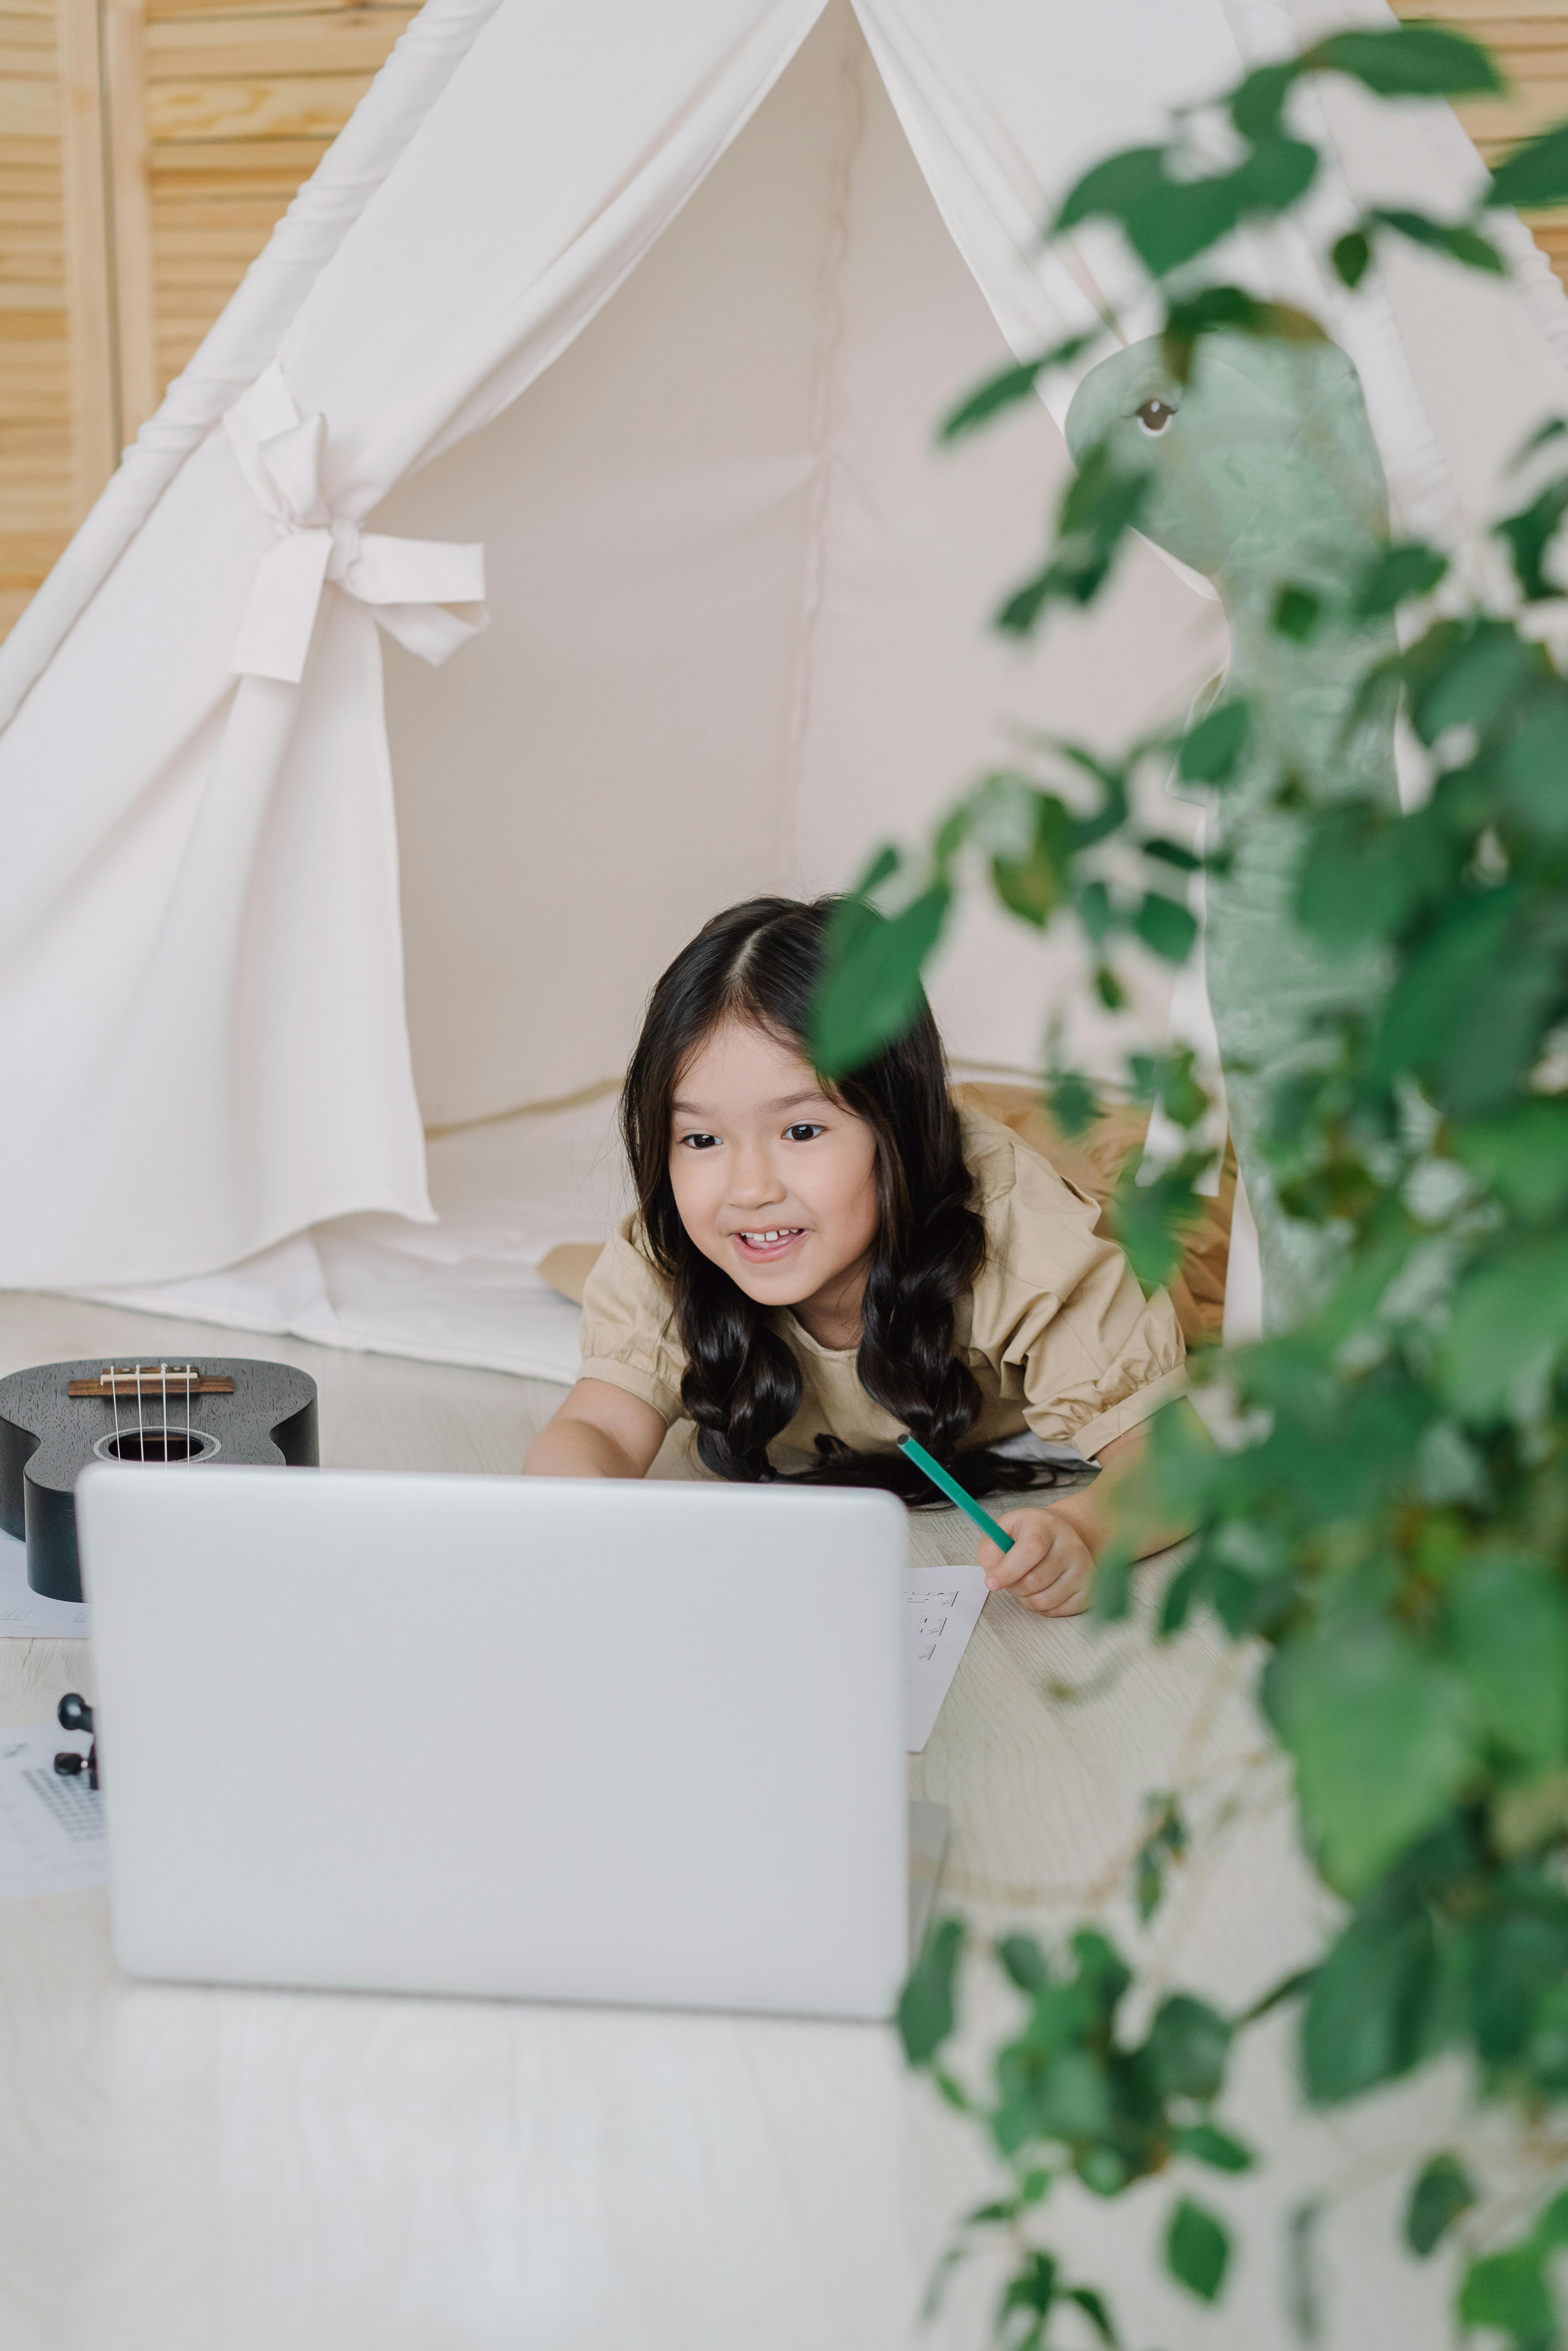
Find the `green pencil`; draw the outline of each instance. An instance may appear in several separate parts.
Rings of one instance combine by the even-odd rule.
[[[976,1526],[1005,1552],[1013,1548],[1013,1540],[911,1436],[900,1440],[899,1449],[967,1515]]]

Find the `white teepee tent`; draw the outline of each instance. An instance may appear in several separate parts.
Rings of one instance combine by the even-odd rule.
[[[1027,663],[985,635],[984,613],[1031,559],[1065,455],[1045,412],[1021,413],[959,460],[933,453],[933,420],[1011,349],[1030,355],[1092,316],[1116,257],[1093,244],[1048,256],[1037,235],[1053,197],[1090,161],[1318,26],[1306,0],[431,0],[0,654],[0,1065],[11,1113],[0,1162],[0,1284],[110,1290],[226,1320],[568,1374],[572,1311],[548,1303],[531,1267],[552,1240],[587,1235],[576,1179],[600,1154],[604,1102],[517,1121],[499,1113],[586,1094],[619,1070],[651,976],[708,912],[744,893],[841,883],[880,834],[913,831],[993,751],[1007,716],[1111,740],[1173,707],[1224,653],[1214,605],[1146,549],[1105,607]],[[1452,531],[1490,511],[1500,457],[1563,396],[1568,313],[1522,229],[1513,285],[1481,284],[1413,254],[1333,314],[1363,373],[1397,506],[1410,526]],[[939,976],[938,1006],[959,1059],[1027,1067],[1061,962],[987,915],[972,920]],[[1342,189],[1458,197],[1481,166],[1443,107],[1376,116],[1346,88],[1327,93],[1321,129]],[[1334,299],[1285,236],[1257,265],[1321,308]]]

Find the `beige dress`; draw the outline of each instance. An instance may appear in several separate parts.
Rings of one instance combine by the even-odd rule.
[[[1146,1300],[1118,1247],[1094,1232],[1099,1207],[1009,1129],[978,1112],[964,1111],[964,1146],[986,1230],[987,1263],[956,1316],[954,1350],[969,1364],[982,1393],[983,1406],[967,1443],[995,1442],[1030,1431],[1050,1445],[1069,1446],[1090,1458],[1183,1391],[1185,1348],[1176,1312],[1164,1290]],[[674,1324],[670,1287],[639,1245],[632,1219],[601,1254],[583,1291],[581,1376],[605,1381],[645,1400],[669,1426],[683,1417],[679,1393],[685,1362]],[[828,1432],[858,1450],[891,1450],[905,1430],[865,1393],[856,1373],[856,1350],[823,1348],[787,1310],[773,1313],[773,1324],[800,1364],[804,1383],[801,1406],[769,1451],[779,1467],[791,1466]]]

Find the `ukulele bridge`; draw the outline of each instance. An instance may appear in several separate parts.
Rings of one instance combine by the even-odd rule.
[[[235,1384],[233,1378],[204,1374],[195,1364],[171,1364],[160,1363],[106,1366],[100,1375],[69,1380],[67,1394],[73,1399],[129,1399],[144,1403],[205,1395],[234,1395]]]

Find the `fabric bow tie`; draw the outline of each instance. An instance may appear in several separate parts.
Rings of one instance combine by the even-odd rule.
[[[322,414],[302,419],[276,362],[225,416],[224,424],[243,475],[279,537],[259,563],[231,664],[235,672],[298,684],[303,674],[324,585],[329,580],[366,605],[385,632],[433,665],[439,665],[486,626],[483,546],[361,534],[356,523],[329,511],[320,486],[328,428]],[[444,608],[451,603],[476,608],[464,618]]]

